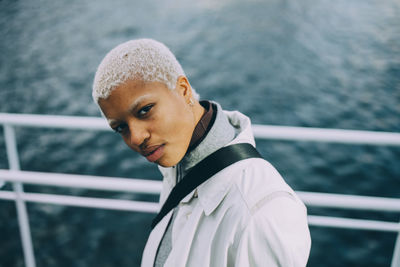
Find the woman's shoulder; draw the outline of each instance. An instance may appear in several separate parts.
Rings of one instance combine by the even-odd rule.
[[[233,185],[234,187],[231,193],[239,194],[242,201],[244,202],[250,213],[253,213],[262,207],[275,200],[293,201],[297,205],[302,208],[305,207],[294,191],[285,181],[275,167],[266,160],[259,158],[245,160],[236,165],[232,165],[230,170],[233,180]],[[274,201],[275,204],[278,201]]]

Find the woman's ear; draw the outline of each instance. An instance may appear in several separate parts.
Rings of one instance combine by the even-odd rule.
[[[185,76],[179,76],[177,80],[176,87],[176,91],[185,98],[186,102],[189,103],[192,98],[192,90],[190,84],[188,80]]]

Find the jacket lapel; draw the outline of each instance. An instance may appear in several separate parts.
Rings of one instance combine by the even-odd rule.
[[[152,231],[149,237],[144,250],[142,258],[141,266],[144,267],[154,266],[154,262],[156,257],[157,251],[163,236],[166,230],[172,215],[172,211],[170,211],[156,226]]]
[[[204,210],[202,206],[197,204],[194,209],[189,219],[186,223],[182,230],[180,230],[180,234],[177,240],[173,243],[173,247],[169,256],[164,266],[167,267],[185,267],[190,253],[191,248],[199,222],[201,221],[201,217],[204,216]]]

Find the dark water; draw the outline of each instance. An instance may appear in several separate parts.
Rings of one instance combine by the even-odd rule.
[[[285,1],[281,0],[255,1],[122,1],[3,1],[0,5],[0,112],[100,116],[90,97],[92,79],[97,66],[108,50],[120,43],[134,38],[151,37],[166,43],[174,52],[182,64],[192,84],[204,98],[219,101],[225,109],[237,109],[250,116],[255,123],[400,132],[400,2],[395,0]],[[37,266],[100,266],[138,266],[153,215],[33,204],[28,204]],[[295,190],[393,197],[400,197],[400,148],[289,142],[258,141],[258,146],[264,156],[273,163]],[[30,129],[21,128],[17,130],[22,170],[161,179],[156,168],[126,149],[119,137],[111,133]],[[395,234],[311,227],[313,242],[309,266],[389,266],[395,241]],[[0,200],[0,267],[24,266],[14,204]],[[399,214],[348,212],[310,208],[310,213],[398,221]],[[112,196],[117,198],[146,199],[142,196],[25,186],[27,190],[35,192],[68,193],[87,196]],[[8,168],[3,137],[0,137],[0,168]]]

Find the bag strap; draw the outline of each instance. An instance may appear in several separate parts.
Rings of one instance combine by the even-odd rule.
[[[163,217],[176,207],[183,198],[219,171],[232,164],[239,161],[250,158],[262,158],[258,151],[249,143],[240,143],[223,147],[209,155],[192,168],[190,170],[184,177],[172,190],[160,211],[152,222],[152,229],[161,221]]]

